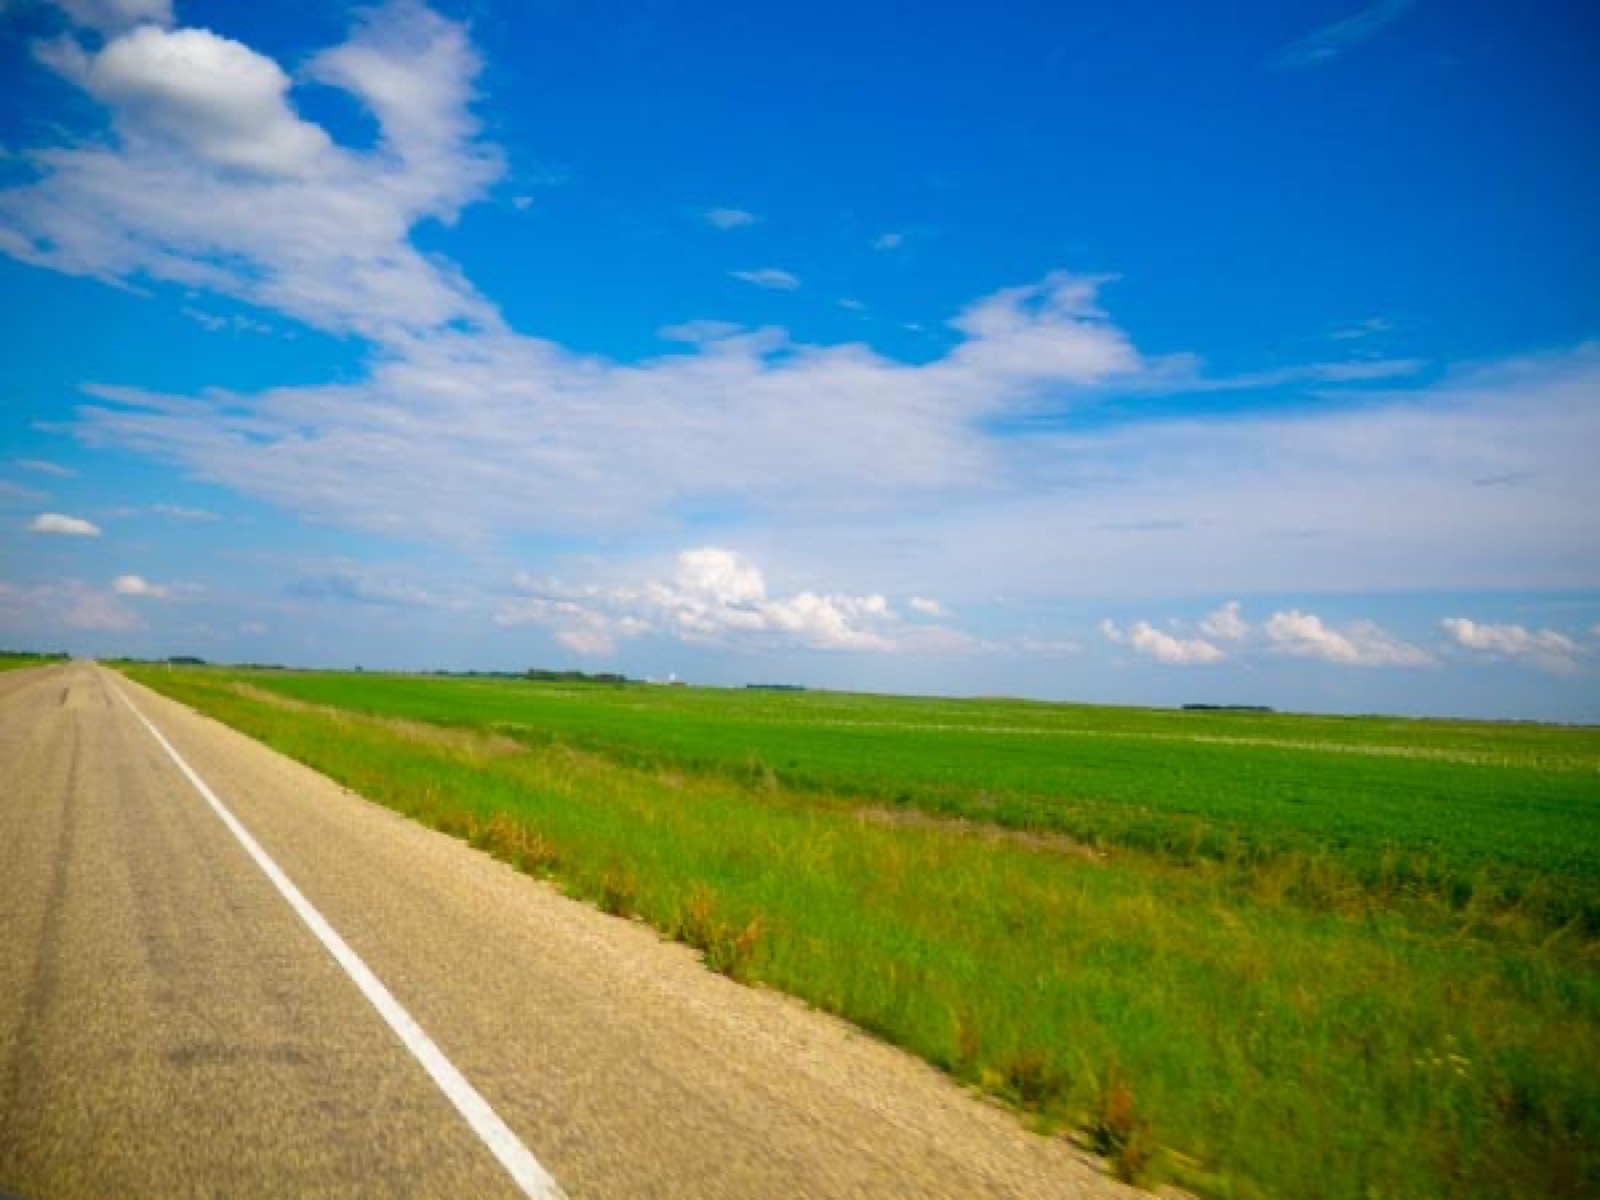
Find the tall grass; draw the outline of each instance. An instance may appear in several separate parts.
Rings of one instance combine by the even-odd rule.
[[[295,705],[208,672],[130,673],[310,764],[369,797],[460,836],[611,911],[632,914],[700,948],[714,969],[781,988],[839,1014],[1110,1153],[1114,1168],[1133,1179],[1173,1178],[1212,1196],[1324,1200],[1591,1196],[1600,1184],[1600,986],[1593,942],[1576,927],[1540,937],[1489,937],[1419,921],[1403,907],[1312,905],[1235,886],[1226,874],[1139,850],[1099,858],[1065,843],[939,820],[893,821],[855,797],[688,769],[681,763],[642,764],[558,743]]]

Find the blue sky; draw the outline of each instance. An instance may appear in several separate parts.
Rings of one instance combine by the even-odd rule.
[[[1166,704],[1188,702],[1600,721],[1600,221],[1600,22],[1586,5],[1416,2],[1255,4],[1210,11],[1156,4],[951,6],[602,3],[328,5],[9,0],[0,5],[0,313],[0,645],[300,664],[509,669],[570,664],[643,676]]]

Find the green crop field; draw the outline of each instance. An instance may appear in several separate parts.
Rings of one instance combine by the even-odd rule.
[[[714,969],[794,993],[906,1047],[967,1082],[1010,1100],[1039,1124],[1094,1145],[1128,1178],[1174,1180],[1208,1196],[1305,1198],[1542,1197],[1600,1195],[1600,729],[1501,724],[1145,710],[1025,703],[323,673],[128,669],[132,676],[296,756],[373,799],[451,831],[616,913],[636,916],[702,949]]]

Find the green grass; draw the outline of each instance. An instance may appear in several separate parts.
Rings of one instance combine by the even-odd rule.
[[[278,673],[129,672],[312,765],[367,796],[463,837],[582,896],[700,946],[712,967],[800,995],[1017,1104],[1046,1126],[1081,1131],[1131,1173],[1175,1178],[1209,1195],[1319,1199],[1590,1196],[1600,1193],[1600,987],[1594,930],[1598,738],[1593,730],[1158,712],[1018,704]]]
[[[786,694],[651,687],[561,687],[519,682],[271,672],[248,676],[253,684],[293,698],[355,711],[502,732],[534,747],[559,742],[645,768],[671,767],[804,791],[828,792],[1033,831],[1057,832],[1106,848],[1139,848],[1171,858],[1232,866],[1239,885],[1254,886],[1265,864],[1299,864],[1298,880],[1271,883],[1316,897],[1325,889],[1368,891],[1387,907],[1400,898],[1456,910],[1513,910],[1549,931],[1577,921],[1589,935],[1600,933],[1600,730],[1505,724],[1164,711],[999,701],[926,700],[823,693]]]
[[[0,672],[58,664],[66,660],[68,656],[64,654],[43,654],[28,652],[0,651]]]

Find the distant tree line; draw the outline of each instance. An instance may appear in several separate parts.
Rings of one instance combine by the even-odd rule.
[[[531,668],[525,672],[525,679],[543,682],[578,683],[618,685],[630,682],[626,675],[614,673],[591,673],[575,670],[558,670]]]

